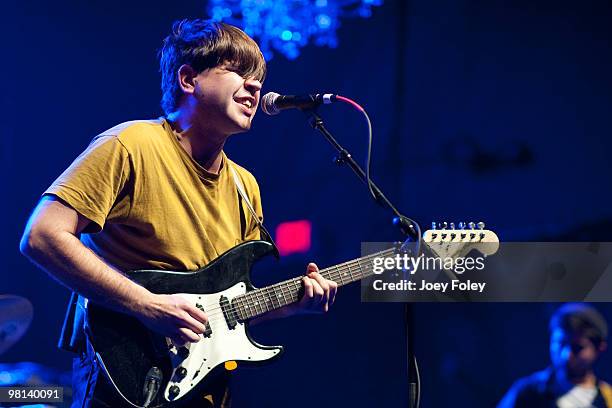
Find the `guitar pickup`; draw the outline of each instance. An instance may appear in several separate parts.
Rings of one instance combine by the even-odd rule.
[[[208,320],[205,324],[205,331],[203,332],[203,336],[206,338],[210,338],[212,334],[212,330]],[[197,303],[196,303],[195,307],[206,313],[205,309],[204,308],[201,304]]]
[[[229,329],[232,330],[236,328],[237,322],[235,311],[230,310],[232,309],[229,301],[227,297],[221,295],[220,301],[220,305],[227,324]]]

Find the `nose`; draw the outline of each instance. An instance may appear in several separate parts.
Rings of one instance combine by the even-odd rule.
[[[258,80],[254,78],[247,78],[244,83],[244,87],[253,95],[257,92],[261,90],[262,86],[261,82]]]

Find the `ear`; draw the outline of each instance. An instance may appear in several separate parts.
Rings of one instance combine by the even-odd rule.
[[[189,94],[193,94],[195,90],[197,72],[188,64],[183,64],[178,70],[177,74],[179,86],[184,93]]]
[[[602,341],[599,346],[599,353],[602,353],[606,351],[607,349],[607,343],[606,341]]]

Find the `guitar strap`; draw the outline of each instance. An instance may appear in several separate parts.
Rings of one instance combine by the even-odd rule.
[[[254,209],[251,202],[246,193],[244,186],[240,177],[234,167],[230,165],[230,169],[240,197],[244,202],[251,215],[251,216],[256,223],[260,231],[262,238],[272,244],[274,248],[276,257],[278,258],[279,254],[277,245],[270,234],[263,224],[261,220]]]

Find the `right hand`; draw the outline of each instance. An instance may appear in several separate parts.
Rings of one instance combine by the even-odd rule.
[[[141,309],[136,314],[138,319],[149,328],[171,339],[175,345],[182,345],[188,342],[197,342],[201,339],[200,335],[206,330],[205,324],[208,320],[207,314],[191,304],[184,298],[178,295],[165,295],[151,294],[151,296],[143,305]]]

